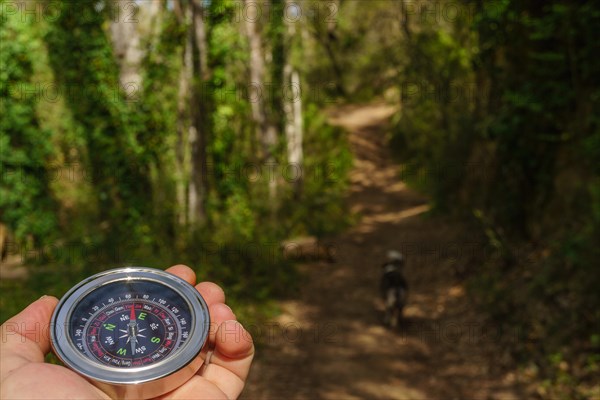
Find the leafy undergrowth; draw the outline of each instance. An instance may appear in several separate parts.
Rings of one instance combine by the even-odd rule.
[[[474,263],[468,270],[467,282],[471,292],[482,310],[501,326],[507,329],[516,329],[519,333],[519,340],[504,344],[521,368],[523,378],[528,384],[533,395],[542,399],[600,399],[600,384],[597,377],[600,372],[600,336],[598,332],[597,286],[594,261],[598,256],[598,249],[586,241],[584,236],[565,238],[552,246],[543,247],[526,241],[509,243],[497,230],[490,225],[483,224],[478,227],[489,244],[483,258]]]

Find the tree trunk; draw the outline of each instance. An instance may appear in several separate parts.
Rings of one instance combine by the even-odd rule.
[[[246,18],[245,24],[250,50],[250,90],[249,97],[251,102],[252,114],[253,119],[256,126],[256,135],[258,140],[261,144],[263,160],[269,170],[275,165],[274,149],[277,144],[277,131],[275,127],[269,120],[267,114],[265,101],[266,89],[264,82],[265,72],[265,66],[262,39],[259,29],[257,18]],[[269,196],[272,202],[276,198],[277,178],[271,174],[268,174]],[[255,3],[253,0],[245,0],[245,3],[248,8]]]
[[[141,88],[142,80],[140,72],[141,64],[144,54],[141,48],[140,42],[139,19],[137,4],[127,0],[115,0],[113,4],[115,16],[111,21],[110,29],[113,46],[113,50],[119,66],[119,77],[121,89],[129,99],[133,100],[133,96],[138,96]]]
[[[410,26],[410,22],[408,14],[408,7],[406,3],[406,0],[400,0],[401,23],[402,28],[406,39],[409,41],[412,39],[412,32]]]
[[[298,72],[293,69],[290,65],[286,65],[286,84],[290,86],[290,89],[286,91],[286,96],[284,106],[286,114],[286,131],[287,149],[288,169],[289,179],[293,179],[294,193],[296,197],[300,196],[303,184],[303,128],[302,101],[300,87],[300,80]]]
[[[302,104],[302,95],[300,78],[298,73],[294,68],[291,61],[292,45],[296,32],[294,24],[287,22],[287,43],[285,55],[284,78],[284,85],[286,89],[283,97],[285,116],[285,129],[287,145],[287,157],[289,168],[289,173],[293,174],[294,197],[298,198],[301,194],[303,183],[303,127]],[[291,0],[286,0],[286,4],[290,4]]]
[[[336,95],[343,97],[347,97],[347,92],[345,88],[345,75],[343,67],[338,59],[334,46],[338,40],[337,35],[337,23],[335,19],[330,19],[324,22],[317,18],[313,20],[313,26],[314,30],[312,33],[318,44],[322,47],[326,54],[335,77],[334,84]],[[331,7],[335,7],[336,10],[339,10],[339,3],[333,2],[323,2],[327,8]]]
[[[191,166],[190,183],[188,189],[188,222],[193,225],[204,222],[206,218],[205,207],[205,202],[208,190],[207,173],[207,154],[206,150],[208,130],[208,108],[202,95],[204,83],[208,76],[208,63],[207,59],[208,49],[206,28],[204,20],[204,10],[200,0],[194,0],[191,4],[192,28],[191,34],[197,54],[197,62],[193,63],[193,80],[190,103],[192,122],[189,132],[189,142],[191,150]]]
[[[208,190],[207,169],[207,136],[209,128],[208,119],[208,108],[202,95],[202,86],[208,75],[208,48],[203,6],[201,0],[195,0],[190,3],[180,0],[174,4],[174,11],[180,23],[187,25],[189,29],[186,36],[186,46],[183,54],[182,67],[179,83],[176,156],[177,174],[177,199],[179,211],[178,219],[180,223],[193,227],[206,221],[205,202]]]
[[[177,193],[178,213],[178,219],[180,224],[185,225],[188,221],[188,207],[186,194],[188,170],[186,167],[188,158],[187,156],[188,150],[188,133],[190,129],[190,122],[188,106],[189,92],[193,72],[192,43],[188,35],[183,55],[182,64],[179,81],[178,99],[177,134],[176,156],[177,174],[177,184],[176,189]]]
[[[204,19],[204,7],[202,4],[203,0],[194,0],[192,4],[193,11],[195,40],[198,53],[198,62],[197,67],[198,75],[202,81],[206,81],[209,75],[208,66],[208,49],[206,25]]]

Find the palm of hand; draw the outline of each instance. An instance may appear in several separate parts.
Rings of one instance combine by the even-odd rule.
[[[41,363],[28,363],[10,373],[10,378],[3,382],[3,398],[16,398],[8,395],[4,397],[4,393],[12,393],[21,398],[38,399],[111,399],[105,393],[76,373],[62,366],[49,364]],[[194,378],[173,392],[161,397],[172,399],[188,399],[192,398],[203,399],[227,399],[226,394],[214,383],[203,377],[196,375]]]

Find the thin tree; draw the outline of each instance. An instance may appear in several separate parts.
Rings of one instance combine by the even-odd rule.
[[[260,8],[262,4],[252,0],[245,0],[245,5],[247,12],[245,15],[246,34],[248,39],[250,55],[250,79],[249,86],[253,93],[248,94],[251,102],[252,115],[256,128],[256,133],[257,139],[261,144],[263,161],[269,169],[275,165],[275,156],[274,152],[278,141],[277,136],[277,130],[274,125],[268,118],[265,96],[266,87],[265,82],[265,59],[259,22],[261,15]],[[269,195],[272,205],[276,195],[277,185],[276,178],[269,173]],[[256,10],[256,15],[250,15],[250,10]]]
[[[284,15],[286,30],[286,41],[284,73],[284,88],[283,99],[285,115],[285,130],[287,146],[287,159],[289,167],[294,175],[294,194],[297,198],[301,194],[303,182],[303,126],[302,103],[302,93],[299,73],[294,66],[292,60],[292,55],[293,45],[296,34],[296,26],[292,19],[288,18]],[[294,4],[291,0],[286,0],[286,10],[293,10],[299,6]]]

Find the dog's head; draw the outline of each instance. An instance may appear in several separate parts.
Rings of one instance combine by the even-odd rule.
[[[398,251],[394,250],[390,250],[387,252],[387,256],[388,262],[396,264],[403,264],[404,262],[404,257],[402,253]]]
[[[403,265],[405,260],[403,254],[398,251],[394,250],[390,250],[387,254],[387,261],[383,265],[383,274],[391,273],[396,271],[401,273]]]

